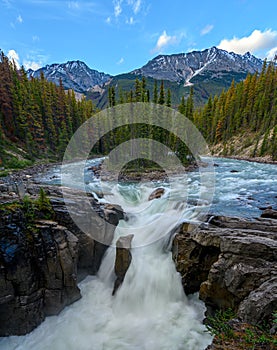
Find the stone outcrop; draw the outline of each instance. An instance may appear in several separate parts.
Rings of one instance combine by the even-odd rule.
[[[123,282],[125,277],[125,275],[130,265],[132,259],[131,250],[131,243],[134,236],[133,234],[127,236],[123,236],[118,239],[116,243],[116,255],[114,271],[116,276],[116,279],[114,284],[113,295],[114,295],[120,286]]]
[[[1,215],[0,263],[0,336],[15,334],[20,335],[29,332],[44,320],[45,316],[58,314],[63,308],[80,298],[80,293],[77,282],[78,240],[69,230],[52,221],[38,221],[31,231],[26,226],[26,221],[21,211],[17,210],[14,214],[5,216]]]
[[[83,193],[69,189],[65,200],[62,196],[62,187],[44,186],[44,190],[50,199],[51,204],[54,211],[51,220],[37,220],[37,217],[33,218],[31,226],[29,220],[21,206],[13,200],[9,200],[9,209],[0,208],[0,336],[17,335],[22,335],[31,331],[42,322],[47,315],[56,315],[66,306],[77,300],[81,297],[77,282],[89,274],[96,274],[108,244],[112,241],[115,227],[120,219],[124,218],[124,213],[120,207],[110,205],[108,207],[100,206],[91,195],[88,201],[96,213],[91,220],[85,212],[82,199]],[[85,225],[89,228],[89,232],[84,232],[74,223],[66,205],[69,200],[73,205],[74,215],[79,215]],[[30,184],[24,191],[32,198],[36,198],[39,193],[41,185]],[[7,192],[3,192],[2,198],[5,202],[9,196]],[[95,239],[101,237],[106,244]]]
[[[250,323],[259,323],[270,320],[273,311],[277,309],[276,283],[277,279],[277,220],[262,219],[251,221],[236,218],[218,217],[209,217],[209,224],[203,225],[197,228],[192,225],[185,224],[175,238],[173,244],[173,256],[177,269],[181,273],[184,289],[187,294],[199,291],[199,296],[206,303],[208,315],[212,313],[217,309],[233,308],[241,320]]]

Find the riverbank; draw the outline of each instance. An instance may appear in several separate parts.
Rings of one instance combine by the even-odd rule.
[[[157,166],[137,169],[133,169],[125,168],[117,170],[111,170],[105,163],[101,162],[98,165],[88,166],[88,170],[97,178],[101,178],[102,181],[138,182],[143,181],[162,181],[167,182],[170,177],[179,175],[185,172],[191,172],[197,170],[199,166],[207,166],[202,162],[194,162],[183,167],[165,169],[165,170]],[[59,167],[64,163],[60,162],[49,163],[33,165],[24,169],[10,171],[8,175],[0,177],[0,184],[7,183],[33,182],[38,183],[40,182],[39,178],[50,172],[51,168]],[[88,160],[95,160],[93,158]]]
[[[250,162],[255,162],[265,164],[277,164],[277,161],[273,161],[271,157],[269,156],[260,157],[256,157],[238,156],[217,156],[213,155],[212,157],[216,159],[217,158],[225,158],[229,159],[242,160]]]
[[[113,172],[107,169],[107,166],[102,167],[102,163],[96,166],[95,165],[89,168],[94,174],[97,177],[104,181],[116,180],[123,181],[132,181],[137,182],[142,180],[145,181],[154,181],[158,180],[163,181],[167,181],[169,176],[179,175],[184,172],[191,172],[197,170],[198,166],[204,167],[206,163],[200,162],[187,165],[180,169],[166,170],[155,168],[144,169],[140,170],[124,168],[117,172]],[[50,171],[54,167],[58,167],[62,165],[62,162],[55,162],[51,163],[45,163],[37,164],[21,169],[5,170],[5,173],[2,172],[2,176],[0,176],[0,183],[28,181],[39,182],[38,178]],[[224,158],[228,159],[241,160],[251,162],[255,162],[263,164],[277,164],[277,161],[273,161],[270,156],[260,157],[236,156],[237,155],[230,156],[212,155],[215,165],[217,166],[216,159],[220,159]]]

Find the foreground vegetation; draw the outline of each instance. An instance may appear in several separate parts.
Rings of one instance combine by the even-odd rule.
[[[230,309],[223,311],[217,311],[213,317],[208,317],[207,324],[208,331],[214,336],[215,336],[212,349],[215,350],[247,350],[245,349],[253,350],[257,350],[261,349],[270,350],[276,349],[277,345],[277,339],[276,330],[274,335],[272,329],[277,327],[277,311],[272,313],[272,319],[269,324],[255,325],[251,325],[238,322],[235,318],[236,316],[234,312]]]

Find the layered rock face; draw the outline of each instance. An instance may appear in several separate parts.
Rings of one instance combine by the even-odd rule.
[[[24,211],[16,205],[8,210],[2,209],[0,215],[0,336],[17,335],[22,335],[31,331],[42,322],[47,315],[56,315],[66,306],[77,300],[81,297],[77,281],[89,274],[95,274],[99,267],[107,245],[98,242],[93,238],[103,234],[107,243],[112,240],[115,227],[124,214],[119,206],[107,208],[101,207],[91,197],[91,204],[98,213],[93,222],[89,221],[91,235],[83,232],[74,222],[69,214],[65,201],[62,197],[61,188],[48,186],[43,189],[49,196],[54,211],[53,220],[35,220],[31,227]],[[73,191],[66,198],[75,204],[76,214],[81,216],[85,209],[82,205],[81,198],[83,194]],[[35,196],[39,191],[39,186],[31,185],[27,190],[29,195]]]
[[[242,321],[255,324],[270,320],[273,311],[277,309],[277,220],[261,219],[253,221],[246,221],[242,219],[222,217],[211,217],[207,226],[195,229],[192,225],[184,224],[181,230],[176,236],[173,243],[173,256],[177,269],[181,274],[185,292],[189,294],[199,291],[199,297],[206,303],[208,315],[216,310],[231,308],[235,310]]]
[[[1,263],[0,272],[0,335],[5,336],[13,334],[24,334],[30,331],[44,320],[45,316],[58,314],[66,306],[80,298],[80,292],[76,282],[77,278],[78,244],[78,239],[64,227],[52,221],[38,221],[33,230],[32,235],[26,227],[26,220],[19,210],[13,215],[2,216],[1,221],[0,259]]]

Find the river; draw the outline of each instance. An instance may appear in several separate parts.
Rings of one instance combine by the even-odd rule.
[[[204,350],[213,340],[202,323],[205,309],[203,303],[198,300],[197,295],[187,296],[183,292],[180,275],[176,272],[170,249],[170,237],[177,224],[185,220],[197,222],[200,218],[199,212],[224,215],[245,217],[249,219],[259,216],[262,211],[258,208],[269,206],[277,207],[277,166],[219,158],[215,160],[215,185],[209,187],[206,183],[203,191],[213,195],[211,203],[202,202],[200,208],[194,205],[201,184],[201,180],[197,171],[189,173],[185,176],[176,176],[173,183],[153,183],[123,184],[109,183],[101,184],[87,170],[86,177],[87,187],[92,191],[99,191],[100,185],[105,195],[102,201],[120,204],[129,217],[128,221],[121,220],[115,232],[114,242],[107,251],[97,275],[88,277],[79,284],[83,298],[65,309],[57,316],[49,317],[36,329],[28,335],[20,337],[8,337],[0,340],[0,348],[4,350],[49,350]],[[115,277],[113,270],[115,257],[114,245],[118,237],[127,234],[134,234],[132,245],[132,261],[122,285],[115,296],[111,296]],[[55,168],[41,180],[47,183],[60,183],[59,169]],[[163,197],[149,202],[148,197],[155,187],[162,187],[166,190]],[[74,183],[72,169],[68,166],[67,176],[71,177],[70,182]],[[93,160],[88,163],[88,167],[99,161]]]

